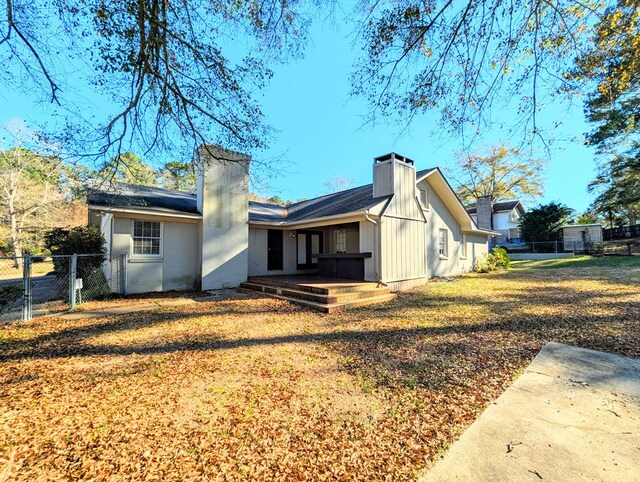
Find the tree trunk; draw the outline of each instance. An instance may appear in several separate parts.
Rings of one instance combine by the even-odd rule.
[[[11,229],[10,236],[11,246],[14,252],[14,260],[13,264],[14,268],[19,269],[21,265],[22,250],[20,236],[20,231],[18,223],[17,214],[14,209],[13,202],[13,198],[9,198],[9,206],[10,228]]]

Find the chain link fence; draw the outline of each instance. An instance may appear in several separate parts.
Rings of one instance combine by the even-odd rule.
[[[81,303],[106,297],[113,293],[126,293],[126,255],[112,255],[89,254],[85,255],[63,255],[44,257],[31,256],[15,257],[0,257],[0,321],[28,320],[35,316],[71,310]]]
[[[602,254],[604,245],[587,241],[550,241],[548,242],[533,242],[505,243],[499,244],[496,246],[506,249],[508,253],[568,253],[572,252],[578,254]]]

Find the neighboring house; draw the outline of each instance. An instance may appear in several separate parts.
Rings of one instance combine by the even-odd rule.
[[[488,251],[487,237],[495,233],[477,228],[438,168],[416,171],[413,161],[393,153],[374,159],[372,184],[299,202],[286,207],[248,201],[249,156],[215,147],[198,149],[198,162],[202,167],[196,194],[123,184],[94,189],[88,196],[90,224],[101,226],[110,254],[127,254],[127,292],[135,292],[236,287],[249,276],[317,273],[327,276],[382,282],[396,291],[424,283],[430,277],[457,274],[471,270],[476,259]],[[215,158],[206,155],[207,150],[216,154]]]
[[[476,225],[481,229],[496,231],[500,234],[496,236],[495,243],[504,243],[520,237],[520,219],[524,212],[524,208],[519,200],[506,201],[493,203],[491,196],[486,196],[479,199],[476,205],[473,205],[466,208],[467,212],[471,217]]]
[[[595,245],[603,245],[603,232],[601,224],[576,224],[574,225],[566,225],[562,227],[563,231],[563,245],[564,251],[580,251],[593,249]]]

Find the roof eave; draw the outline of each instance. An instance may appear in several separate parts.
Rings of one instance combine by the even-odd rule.
[[[91,204],[89,204],[87,209],[95,211],[103,211],[111,213],[117,213],[132,214],[154,216],[174,217],[192,219],[202,219],[202,215],[195,213],[189,213],[165,209],[155,208],[151,209],[137,208],[132,207],[128,208],[122,207],[106,206]]]
[[[286,228],[299,228],[308,225],[315,225],[327,223],[332,224],[336,221],[357,218],[364,218],[367,214],[371,217],[378,217],[378,214],[371,213],[367,210],[360,211],[357,211],[335,215],[318,217],[309,219],[305,219],[294,221],[249,221],[249,225],[268,226],[274,226]]]

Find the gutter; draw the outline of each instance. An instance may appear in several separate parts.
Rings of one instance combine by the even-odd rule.
[[[326,216],[289,222],[290,221],[269,222],[271,221],[249,221],[249,224],[254,225],[258,225],[286,227],[294,227],[309,224],[316,224],[320,222],[337,220],[342,219],[359,218],[357,217],[367,216],[369,210],[364,211],[360,211],[334,215],[330,216]]]
[[[491,230],[473,229],[464,229],[463,228],[462,233],[466,234],[481,235],[494,236],[498,236],[502,234],[502,233],[495,231]]]
[[[112,213],[121,213],[142,215],[172,217],[177,218],[195,219],[197,220],[202,219],[202,215],[198,214],[181,213],[167,210],[167,211],[137,209],[116,208],[97,205],[88,205],[88,210],[101,211]]]

